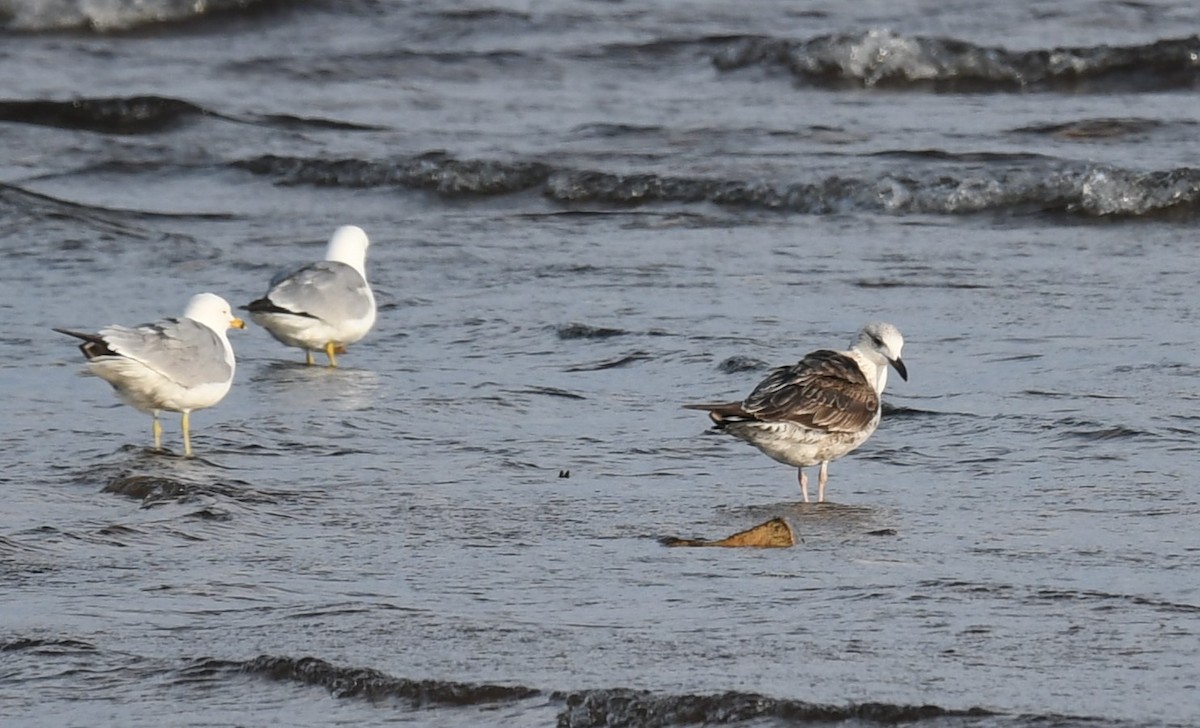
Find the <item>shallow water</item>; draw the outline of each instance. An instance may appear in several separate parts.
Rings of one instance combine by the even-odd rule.
[[[232,3],[210,16],[162,3],[40,3],[7,10],[1,56],[11,68],[0,124],[8,154],[0,161],[0,306],[10,334],[0,341],[4,507],[0,514],[0,710],[4,726],[245,724],[606,725],[918,723],[942,726],[1193,725],[1200,710],[1200,551],[1194,445],[1198,433],[1194,227],[1199,191],[1196,10],[1188,3],[855,4],[563,3],[552,4]],[[79,352],[49,327],[93,328],[178,314],[192,293],[210,289],[241,305],[260,295],[273,271],[319,257],[329,232],[351,221],[373,237],[367,268],[381,306],[377,328],[329,371],[253,329],[232,332],[239,372],[227,400],[192,417],[197,459],[181,459],[177,416],[165,417],[167,454],[150,452],[149,418],[117,403],[101,381],[78,376]],[[909,383],[892,378],[882,427],[859,451],[831,465],[828,505],[800,504],[795,474],[738,441],[705,432],[706,418],[680,404],[746,394],[770,366],[846,342],[864,322],[879,317],[905,332]],[[718,538],[781,515],[802,540],[794,549],[664,549],[660,536]]]

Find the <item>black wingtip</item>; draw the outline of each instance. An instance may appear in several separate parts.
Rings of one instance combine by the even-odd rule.
[[[79,344],[79,349],[84,355],[89,360],[99,356],[109,356],[116,355],[116,352],[109,348],[107,344],[102,337],[96,334],[85,333],[57,328],[51,328],[55,332],[81,339],[85,343]]]
[[[96,334],[80,332],[59,328],[52,328],[53,331],[82,340],[86,342],[103,342],[102,338]]]
[[[239,307],[239,309],[254,312],[276,312],[283,311],[279,307],[272,303],[269,298],[261,298]]]
[[[285,314],[313,318],[317,318],[310,314],[291,310],[277,305],[268,298],[264,297],[251,302],[244,306],[238,308],[254,313]]]

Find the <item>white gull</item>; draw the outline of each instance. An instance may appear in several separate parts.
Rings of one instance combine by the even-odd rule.
[[[134,327],[111,325],[94,334],[58,329],[53,330],[84,340],[79,348],[87,359],[87,372],[106,380],[126,404],[153,415],[154,448],[160,449],[162,430],[158,415],[161,410],[180,412],[185,456],[192,457],[190,438],[190,412],[216,405],[230,391],[235,369],[234,353],[225,333],[229,327],[244,328],[245,324],[233,315],[229,303],[213,293],[201,293],[192,297],[181,318],[170,318]]]
[[[313,351],[324,350],[331,368],[337,366],[335,354],[344,352],[346,346],[363,338],[373,326],[376,318],[376,303],[365,273],[365,259],[370,240],[360,227],[350,225],[337,228],[328,244],[325,259],[273,277],[267,294],[243,307],[256,323],[262,326],[280,343],[305,350],[307,364],[314,364]]]

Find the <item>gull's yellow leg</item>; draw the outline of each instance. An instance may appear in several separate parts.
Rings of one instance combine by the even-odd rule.
[[[338,367],[335,356],[336,345],[332,342],[327,342],[324,348],[329,360],[329,366],[334,368]]]
[[[162,427],[158,417],[158,412],[157,410],[152,413],[153,418],[152,431],[153,431],[154,445],[155,450],[161,450]]]
[[[306,360],[306,364],[310,366],[314,365],[315,363],[312,351],[305,348]]]
[[[190,412],[186,411],[182,413],[182,428],[184,444],[184,455],[189,458],[193,456],[190,440]]]

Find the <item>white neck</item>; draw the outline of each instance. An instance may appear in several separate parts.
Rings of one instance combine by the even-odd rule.
[[[365,233],[359,228],[355,226],[344,226],[335,231],[327,246],[326,255],[326,260],[344,263],[355,269],[365,279],[365,259],[368,242]]]
[[[867,379],[872,382],[877,393],[881,395],[886,384],[888,372],[887,360],[877,361],[882,358],[874,352],[856,346],[846,353],[856,361]]]

